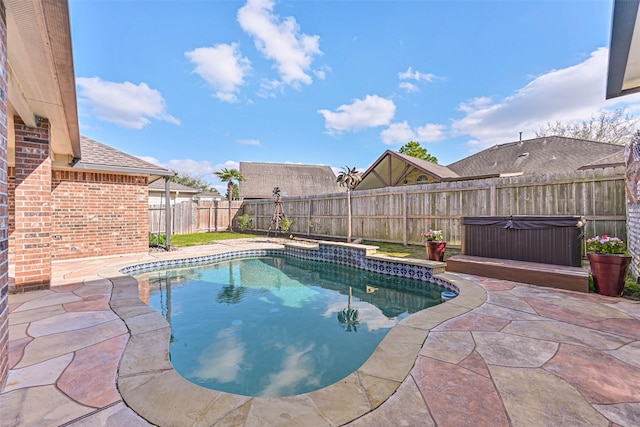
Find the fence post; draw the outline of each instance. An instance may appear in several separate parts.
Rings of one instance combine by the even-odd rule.
[[[405,247],[408,243],[408,199],[407,189],[408,188],[404,187],[403,192],[403,244]]]
[[[307,236],[310,236],[311,224],[312,203],[312,199],[310,197],[308,200],[307,225]]]
[[[165,245],[167,250],[170,250],[171,242],[172,223],[171,221],[172,217],[171,212],[171,208],[170,183],[170,177],[165,177]]]
[[[212,220],[212,214],[213,204],[211,203],[209,204],[208,219],[208,232],[211,232]]]
[[[490,187],[490,215],[495,217],[497,209],[496,190],[496,186],[497,185],[493,184]]]

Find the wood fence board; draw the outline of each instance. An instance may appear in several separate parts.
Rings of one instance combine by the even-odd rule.
[[[614,234],[626,240],[626,203],[624,185],[624,168],[606,169],[581,171],[552,175],[523,176],[437,183],[359,191],[352,192],[352,237],[372,240],[403,243],[421,243],[420,231],[428,229],[442,229],[447,240],[452,246],[460,245],[462,237],[461,216],[557,215],[580,215],[589,218],[585,231],[586,236],[605,233]],[[283,199],[283,206],[286,216],[293,220],[291,232],[297,235],[313,235],[340,238],[346,237],[347,221],[347,192],[333,194]],[[274,207],[273,199],[243,201],[242,212],[252,217],[256,230],[266,231],[270,225]],[[201,204],[197,208],[194,226],[193,221],[174,219],[174,224],[179,224],[182,230],[193,229],[204,232],[210,229],[210,206]],[[150,231],[164,227],[163,210],[150,209]],[[227,229],[229,218],[226,201],[221,201],[218,210],[218,229]],[[233,216],[237,216],[241,201],[232,203]]]

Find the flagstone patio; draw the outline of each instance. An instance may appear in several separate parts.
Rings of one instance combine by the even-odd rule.
[[[167,345],[163,327],[148,307],[127,303],[130,284],[106,275],[122,266],[157,259],[180,257],[274,244],[254,241],[230,241],[206,247],[181,249],[181,251],[55,262],[52,289],[10,296],[9,378],[0,395],[0,425],[140,426],[151,425],[128,405],[160,425],[261,425],[440,426],[529,426],[538,425],[569,426],[640,426],[640,304],[623,299],[549,289],[494,279],[447,273],[443,277],[462,282],[476,304],[446,302],[438,312],[427,310],[406,319],[395,334],[407,342],[422,337],[416,355],[400,344],[385,350],[392,358],[406,352],[410,357],[381,367],[393,371],[398,365],[408,363],[409,372],[395,383],[364,367],[342,386],[354,396],[350,402],[336,396],[279,398],[230,398],[228,394],[211,392],[212,400],[192,396],[178,408],[162,408],[160,395],[171,396],[175,389],[160,390],[160,377],[183,383],[162,354],[142,353],[133,358],[123,355],[132,335]],[[375,396],[389,396],[382,386],[398,388],[386,401],[376,401]],[[356,405],[358,418],[342,419]],[[138,375],[139,369],[156,365],[156,371]]]

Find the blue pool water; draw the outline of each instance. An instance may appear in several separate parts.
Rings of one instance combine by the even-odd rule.
[[[409,314],[440,303],[442,288],[429,283],[384,275],[329,263],[285,257],[262,257],[233,260],[204,266],[151,272],[136,276],[143,294],[148,290],[150,304],[168,320],[172,328],[170,348],[171,361],[177,371],[192,382],[208,388],[249,396],[285,396],[309,392],[337,382],[356,370],[367,360],[390,329]]]

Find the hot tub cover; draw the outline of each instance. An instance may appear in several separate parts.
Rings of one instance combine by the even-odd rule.
[[[585,217],[577,216],[476,216],[472,217],[461,217],[461,225],[467,225],[497,227],[509,229],[525,230],[542,229],[562,227],[583,227],[586,223]]]

